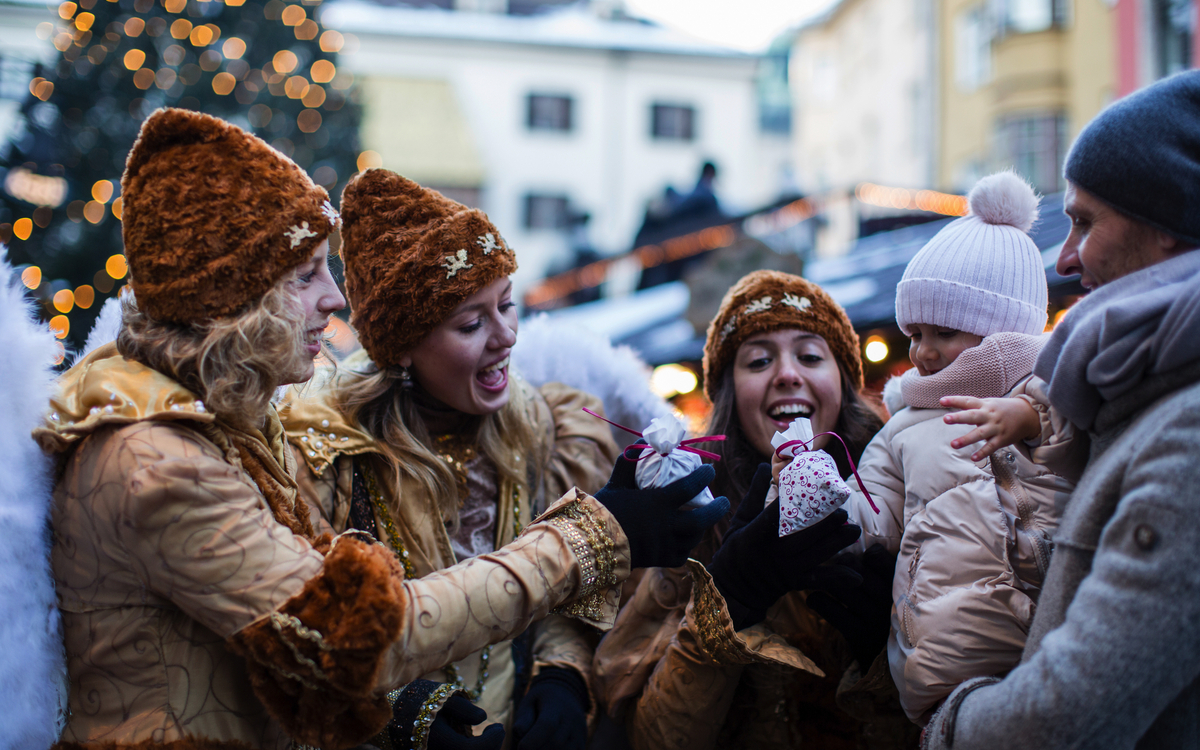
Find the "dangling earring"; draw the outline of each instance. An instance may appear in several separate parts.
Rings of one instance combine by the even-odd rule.
[[[413,380],[408,368],[406,367],[401,367],[399,372],[400,388],[404,390],[409,390],[413,388]]]

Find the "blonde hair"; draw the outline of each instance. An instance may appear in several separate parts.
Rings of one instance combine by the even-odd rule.
[[[357,424],[374,438],[385,461],[386,475],[397,487],[405,475],[415,481],[425,494],[433,499],[445,518],[457,529],[460,499],[457,493],[458,482],[450,468],[433,450],[431,436],[414,403],[412,389],[402,386],[399,366],[366,373],[341,370],[333,393],[335,406],[351,424]],[[497,412],[479,417],[462,435],[496,466],[501,481],[512,481],[527,495],[537,491],[541,483],[540,467],[533,457],[537,435],[528,415],[528,400],[523,388],[513,381],[508,403]]]
[[[284,279],[248,308],[232,315],[184,324],[169,323],[154,319],[141,310],[131,289],[121,297],[122,325],[117,338],[117,350],[127,358],[136,360],[171,377],[201,398],[208,410],[230,421],[256,420],[264,415],[276,389],[305,361],[304,342],[304,315],[288,279]]]

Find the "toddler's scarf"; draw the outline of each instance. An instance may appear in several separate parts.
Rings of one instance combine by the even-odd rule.
[[[971,396],[977,398],[1001,397],[1008,393],[1017,383],[1030,374],[1046,337],[1009,332],[1001,332],[985,337],[979,345],[965,350],[947,367],[931,375],[921,377],[915,367],[901,375],[900,386],[905,405],[916,408],[942,408],[939,398],[952,395]]]
[[[1116,399],[1139,385],[1147,375],[1165,373],[1200,359],[1200,251],[1192,250],[1104,285],[1080,301],[1057,327],[1037,360],[1034,372],[1048,384],[1048,398],[1054,407],[1077,426],[1089,430],[1102,403]]]

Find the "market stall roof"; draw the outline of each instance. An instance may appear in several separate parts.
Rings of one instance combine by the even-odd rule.
[[[895,324],[895,290],[909,261],[937,231],[949,223],[948,219],[870,236],[857,241],[847,254],[835,258],[810,261],[803,276],[821,285],[846,310],[855,328],[861,330]],[[613,342],[631,345],[651,365],[701,359],[703,351],[703,331],[695,331],[683,317],[690,297],[686,284],[679,281],[652,287],[621,298],[608,299],[553,311],[549,315],[609,337]],[[1040,208],[1041,216],[1030,234],[1042,254],[1052,297],[1084,293],[1076,278],[1060,277],[1054,268],[1058,253],[1069,230],[1069,219],[1062,213],[1062,194],[1043,197]]]

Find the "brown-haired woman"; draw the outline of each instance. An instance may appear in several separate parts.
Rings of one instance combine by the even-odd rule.
[[[626,576],[640,532],[624,533],[610,506],[633,528],[649,525],[644,513],[620,509],[669,502],[624,491],[607,507],[593,498],[570,495],[554,515],[493,556],[410,581],[392,553],[361,533],[319,536],[296,489],[295,464],[270,397],[280,385],[309,379],[330,314],[345,303],[327,267],[328,236],[340,223],[326,193],[296,165],[257,138],[215,118],[183,110],[160,110],[147,119],[130,155],[122,183],[124,239],[133,293],[124,298],[123,327],[116,343],[98,348],[65,373],[35,438],[60,461],[54,494],[52,566],[63,623],[69,681],[69,709],[58,750],[92,747],[169,750],[287,748],[300,743],[342,750],[372,737],[394,717],[388,693],[427,671],[522,630],[548,609],[594,601],[599,622],[612,621],[617,583]],[[431,602],[464,601],[485,582],[513,594],[492,600],[486,617],[463,617],[443,628],[425,627]],[[423,745],[435,704],[412,729]]]
[[[335,532],[354,527],[371,533],[391,548],[413,578],[425,576],[463,561],[485,559],[513,539],[555,499],[571,490],[594,492],[603,487],[618,453],[607,425],[582,410],[603,408],[596,398],[554,382],[537,389],[509,373],[509,356],[518,332],[510,275],[516,268],[516,257],[486,216],[386,170],[370,170],[354,178],[343,194],[342,254],[353,323],[365,348],[341,363],[331,380],[280,409],[289,438],[308,469],[302,470],[301,491]],[[463,688],[494,724],[484,732],[499,738],[499,726],[514,729],[513,748],[583,748],[587,737],[587,716],[594,703],[587,687],[592,659],[591,631],[605,602],[601,597],[562,610],[585,624],[552,615],[531,631],[531,642],[497,642],[426,674],[424,690],[442,682]],[[500,587],[482,586],[465,601],[438,601],[428,620],[432,628],[463,610],[486,612],[491,600],[512,595]],[[612,577],[602,557],[594,574],[602,579]],[[712,473],[699,473],[691,482],[702,487]],[[724,513],[719,504],[708,515]]]
[[[714,406],[707,431],[727,438],[710,449],[721,454],[714,491],[742,500],[734,519],[710,530],[686,569],[647,571],[597,651],[595,684],[610,716],[623,725],[634,748],[847,748],[888,746],[894,738],[879,739],[877,725],[867,728],[834,705],[838,686],[855,656],[843,636],[806,606],[800,590],[858,583],[859,577],[841,566],[816,567],[858,536],[858,527],[844,525],[844,511],[790,537],[777,538],[778,502],[762,510],[770,478],[771,437],[800,415],[811,419],[814,433],[836,432],[849,450],[830,437],[818,438],[814,447],[829,451],[844,476],[883,422],[861,393],[863,381],[858,338],[843,310],[817,285],[790,274],[761,270],[745,276],[726,295],[708,330],[704,362],[704,387]]]

